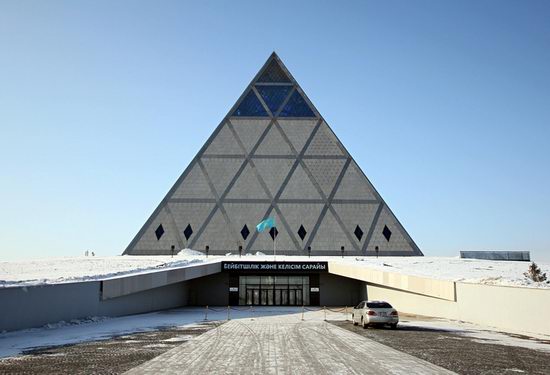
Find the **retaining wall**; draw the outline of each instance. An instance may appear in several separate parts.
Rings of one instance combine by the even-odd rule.
[[[8,331],[42,326],[51,323],[95,316],[119,316],[149,312],[184,306],[188,304],[190,292],[190,280],[220,272],[222,266],[218,263],[205,263],[168,270],[158,270],[132,275],[125,275],[98,281],[89,281],[38,286],[0,288],[0,331]]]
[[[550,290],[519,287],[510,287],[463,283],[456,282],[456,302],[386,287],[381,285],[365,283],[368,299],[389,301],[399,311],[407,313],[464,321],[492,327],[510,332],[539,334],[550,335],[550,322],[546,313],[550,310]]]
[[[79,319],[94,316],[120,316],[155,311],[182,306],[188,300],[188,286],[186,282],[177,283],[107,300],[101,300],[101,280],[84,282],[27,287],[0,288],[0,331],[4,330],[8,331],[42,326],[49,323]]]

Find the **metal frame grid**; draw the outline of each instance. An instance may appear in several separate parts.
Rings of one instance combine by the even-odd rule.
[[[373,192],[375,199],[333,199],[353,159],[274,51],[264,65],[249,84],[243,93],[164,198],[125,250],[123,254],[159,254],[159,250],[143,251],[133,251],[146,231],[156,229],[151,227],[159,214],[164,208],[171,219],[168,225],[169,230],[175,230],[177,245],[181,246],[185,243],[191,248],[197,243],[217,212],[220,211],[232,236],[232,243],[243,243],[239,238],[241,228],[235,226],[223,206],[228,203],[263,203],[269,205],[263,217],[258,217],[258,222],[276,213],[284,229],[288,234],[294,249],[282,249],[277,251],[282,254],[307,254],[307,249],[314,241],[326,214],[330,211],[353,249],[348,249],[345,254],[372,255],[367,249],[384,207],[395,221],[395,226],[411,248],[395,249],[380,252],[379,255],[423,255],[420,250],[375,189],[359,166],[354,162],[365,181]],[[250,92],[254,93],[269,116],[257,118],[270,121],[252,148],[248,151],[232,123],[232,115]],[[314,114],[315,124],[302,149],[298,152],[279,122],[283,120],[312,120],[312,117],[279,117],[279,114],[295,91],[298,91]],[[168,205],[175,202],[182,203],[216,203],[202,224],[193,235],[189,242],[185,241],[177,229]],[[364,240],[362,245],[353,233],[355,226],[347,229],[332,204],[365,204],[378,206],[369,229],[365,228]],[[301,205],[314,204],[322,204],[323,208],[313,227],[307,228],[308,238],[305,244],[297,235],[298,228],[291,228],[278,205],[283,203],[292,203]],[[271,193],[254,164],[257,159],[287,159],[292,162],[292,166],[275,194]],[[330,192],[326,194],[314,177],[304,160],[343,160],[344,163]],[[265,199],[231,199],[227,196],[247,166],[251,167],[266,197]],[[203,160],[214,159],[241,161],[240,166],[221,193],[216,190]],[[197,167],[201,169],[211,191],[205,194],[205,198],[173,198],[174,194],[192,170]],[[319,195],[320,199],[285,199],[281,198],[298,166],[305,172],[309,181]],[[261,85],[292,85],[291,89],[277,111],[273,114],[255,87],[257,83]],[[228,128],[242,152],[240,155],[206,154],[207,149],[214,141],[224,127]],[[330,134],[341,155],[306,155],[309,147],[321,128],[324,134]],[[291,152],[287,155],[273,154],[255,154],[270,131],[276,131]],[[290,82],[257,82],[265,70],[273,63],[277,64],[287,76]],[[252,249],[258,236],[258,232],[254,231],[250,235],[244,250],[248,252]],[[312,254],[341,255],[340,248],[319,252],[312,248]],[[238,251],[234,248],[214,249],[213,253]],[[234,119],[252,119],[256,118],[239,116]]]

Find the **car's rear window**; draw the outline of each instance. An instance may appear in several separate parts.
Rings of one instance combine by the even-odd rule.
[[[385,302],[368,302],[367,305],[368,308],[392,308],[392,307],[389,303]]]

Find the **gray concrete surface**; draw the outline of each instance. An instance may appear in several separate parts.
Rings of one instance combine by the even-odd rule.
[[[530,251],[460,251],[460,258],[464,258],[490,260],[496,260],[519,261],[530,261]]]
[[[129,374],[327,374],[454,374],[452,372],[364,337],[335,326],[320,319],[304,321],[300,320],[300,313],[292,315],[233,320],[219,326],[200,336],[193,341],[175,348],[127,372]]]
[[[0,331],[10,331],[38,327],[51,323],[95,316],[119,316],[149,312],[184,306],[190,304],[190,281],[194,279],[208,280],[208,275],[215,275],[215,281],[220,278],[221,262],[206,262],[180,268],[164,269],[97,280],[30,286],[19,286],[0,288]],[[216,295],[209,294],[210,299],[205,300],[211,304],[227,304],[227,283],[218,286]],[[203,293],[210,293],[203,288]]]
[[[106,300],[101,300],[101,281],[87,281],[81,282],[24,287],[0,288],[0,331],[10,331],[42,326],[49,323],[96,316],[120,316],[168,309],[187,305],[189,287],[186,281],[147,290]]]
[[[430,319],[425,317],[401,316],[402,324],[395,330],[378,327],[366,329],[341,320],[330,322],[345,329],[401,351],[463,375],[513,374],[550,375],[550,351],[543,347],[550,347],[550,341],[540,340],[530,337],[523,337],[515,335],[508,336],[503,333],[487,335],[487,331],[481,329],[477,332],[473,330],[468,332],[466,328],[452,323],[450,327],[426,324]],[[495,339],[500,336],[500,341]]]

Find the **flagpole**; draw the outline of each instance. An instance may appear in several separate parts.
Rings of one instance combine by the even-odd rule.
[[[277,232],[275,228],[274,235],[273,242],[274,244],[273,248],[274,252],[274,261],[276,261],[276,245],[275,247]]]

